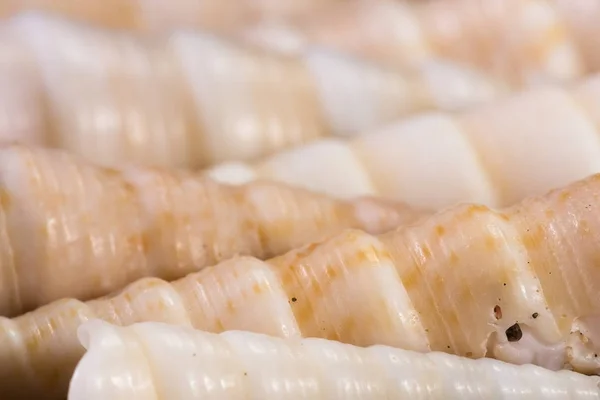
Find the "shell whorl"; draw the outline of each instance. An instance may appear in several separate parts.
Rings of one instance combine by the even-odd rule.
[[[216,183],[200,174],[138,167],[126,167],[120,170],[97,167],[62,151],[16,146],[0,148],[0,297],[0,314],[13,316],[64,297],[88,299],[104,295],[147,275],[171,280],[237,255],[251,255],[263,259],[277,255],[320,237],[324,238],[350,227],[382,232],[424,214],[400,204],[365,198],[348,202],[274,183],[262,182],[236,187]]]

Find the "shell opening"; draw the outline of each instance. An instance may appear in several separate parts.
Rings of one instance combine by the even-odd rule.
[[[600,375],[600,315],[592,315],[575,319],[572,324],[569,335],[562,341],[551,343],[545,342],[535,330],[526,323],[518,322],[510,326],[504,332],[501,326],[489,337],[487,344],[487,356],[515,364],[534,364],[551,370],[572,369],[581,373],[593,375]],[[497,306],[494,310],[494,314],[497,320],[501,320],[502,314],[501,308]],[[531,319],[536,320],[540,314],[534,312]]]
[[[528,364],[534,364],[552,370],[559,370],[564,368],[566,359],[566,347],[564,342],[551,344],[546,343],[540,339],[532,328],[525,323],[518,322],[512,325],[504,331],[500,330],[493,333],[490,337],[487,344],[488,356],[494,358],[517,365]]]

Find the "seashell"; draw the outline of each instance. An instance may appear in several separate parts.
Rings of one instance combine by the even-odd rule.
[[[379,115],[372,110],[373,105],[379,108],[393,104],[392,99],[384,102],[377,98],[366,101],[370,93],[383,93],[383,87],[393,91],[392,78],[384,82],[369,71],[374,64],[364,61],[360,63],[335,63],[331,58],[323,59],[324,55],[329,53],[336,48],[311,42],[309,37],[301,31],[280,22],[262,22],[261,24],[240,30],[230,34],[240,41],[269,50],[298,57],[304,57],[316,77],[321,76],[320,92],[323,98],[336,95],[347,100],[353,95],[347,92],[348,88],[355,90],[362,88],[361,95],[356,99],[362,103],[362,109],[357,106],[352,107],[353,113],[338,111],[339,117],[338,123],[366,129],[377,124],[355,123],[356,118],[361,118],[368,110],[371,114]],[[396,73],[403,71],[414,74],[413,81],[421,81],[416,84],[422,87],[423,97],[421,101],[424,105],[433,101],[436,109],[454,111],[466,108],[476,104],[485,103],[515,88],[506,85],[463,65],[439,58],[431,58],[411,67],[399,66],[388,69]],[[325,106],[327,110],[341,104],[340,100],[326,102]],[[319,71],[329,69],[335,71],[328,74]],[[415,75],[415,69],[419,74]],[[360,81],[362,85],[356,85]]]
[[[438,352],[423,354],[380,345],[364,348],[317,338],[285,339],[243,331],[231,331],[215,334],[158,323],[140,323],[124,328],[95,320],[83,324],[78,331],[79,341],[88,349],[79,363],[70,384],[68,400],[121,399],[135,400],[186,399],[301,399],[343,400],[348,399],[444,399],[554,399],[558,398],[587,399],[600,398],[599,379],[566,371],[555,372],[531,365],[517,366],[490,359],[474,360]]]
[[[597,21],[600,14],[600,4],[594,0],[458,0],[414,3],[382,0],[371,2],[353,2],[338,6],[327,12],[318,14],[300,29],[315,42],[397,65],[417,63],[432,57],[445,58],[481,68],[516,84],[537,84],[546,82],[569,80],[600,69],[600,57],[597,53],[599,32]]]
[[[594,75],[567,87],[547,87],[533,89],[458,113],[429,112],[386,125],[348,141],[327,138],[272,155],[254,163],[225,163],[208,169],[207,174],[216,180],[233,184],[245,183],[258,178],[279,181],[342,198],[369,195],[404,201],[410,205],[438,209],[462,202],[474,202],[494,207],[505,207],[532,195],[538,195],[600,171],[600,75]]]
[[[353,229],[266,261],[248,257],[234,258],[171,283],[155,278],[142,279],[113,295],[87,302],[64,299],[13,319],[0,318],[0,391],[13,399],[40,396],[63,398],[72,373],[83,352],[76,340],[77,327],[92,318],[123,326],[145,321],[163,322],[217,333],[228,330],[245,330],[285,338],[318,337],[363,346],[382,344],[420,352],[440,351],[472,358],[490,357],[515,364],[534,364],[554,370],[566,368],[589,374],[600,374],[599,345],[600,271],[597,267],[600,224],[600,174],[537,198],[531,198],[502,212],[475,205],[459,205],[408,226],[377,236]]]
[[[200,27],[227,32],[233,32],[273,23],[287,26],[297,31],[309,41],[395,65],[410,65],[434,58],[442,58],[477,67],[484,71],[489,71],[515,84],[536,84],[546,82],[569,80],[600,69],[600,56],[596,50],[600,45],[600,36],[597,22],[600,15],[600,4],[595,0],[474,0],[406,1],[387,0],[346,2],[337,0],[323,1],[268,0],[254,1],[213,1],[176,0],[166,3],[155,0],[142,0],[134,1],[112,0],[90,4],[66,0],[11,0],[0,5],[0,15],[8,16],[30,9],[51,11],[85,21],[107,26],[152,31],[162,31],[179,27]]]
[[[227,29],[233,26],[264,20],[280,19],[292,22],[301,20],[314,13],[318,13],[341,0],[305,0],[301,1],[291,0],[237,0],[233,1],[207,0],[200,1],[190,0],[174,0],[167,3],[159,0],[107,0],[99,2],[83,2],[71,0],[5,0],[0,5],[0,17],[9,17],[19,13],[36,10],[58,14],[82,21],[112,28],[121,28],[152,31],[156,31],[185,26],[202,26],[217,29]]]
[[[237,255],[249,255],[268,258],[322,237],[328,237],[348,227],[356,227],[380,233],[419,217],[422,213],[399,204],[366,198],[347,202],[269,182],[257,182],[240,188],[218,184],[203,176],[186,172],[134,167],[126,167],[119,171],[93,166],[61,151],[13,146],[0,149],[0,315],[14,316],[63,297],[89,299],[104,295],[145,276],[155,276],[171,280]]]
[[[0,30],[0,49],[3,61],[0,65],[0,140],[63,148],[106,166],[117,166],[125,161],[154,166],[199,167],[230,160],[247,160],[330,135],[352,135],[407,114],[434,108],[452,109],[491,99],[503,91],[501,86],[479,74],[447,64],[436,63],[404,71],[388,68],[323,49],[309,49],[288,55],[272,52],[205,32],[182,30],[159,36],[142,35],[94,28],[38,13],[18,16]],[[439,80],[455,83],[440,86]]]

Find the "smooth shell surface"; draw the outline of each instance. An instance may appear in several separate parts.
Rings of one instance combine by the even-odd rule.
[[[494,207],[510,206],[528,196],[538,195],[600,171],[600,75],[593,75],[566,87],[548,87],[532,89],[458,113],[429,112],[380,127],[349,141],[327,138],[272,155],[254,163],[226,163],[209,168],[207,173],[216,180],[233,183],[248,182],[259,178],[279,181],[344,198],[360,195],[374,195],[406,202],[414,206],[440,209],[461,202],[474,202]]]

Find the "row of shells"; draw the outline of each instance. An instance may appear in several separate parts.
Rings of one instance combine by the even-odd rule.
[[[600,398],[600,282],[598,245],[600,232],[600,120],[599,4],[592,0],[376,0],[194,1],[116,0],[88,3],[60,0],[26,0],[0,3],[0,144],[0,398],[139,399],[245,398],[278,399],[486,398],[511,399]]]

